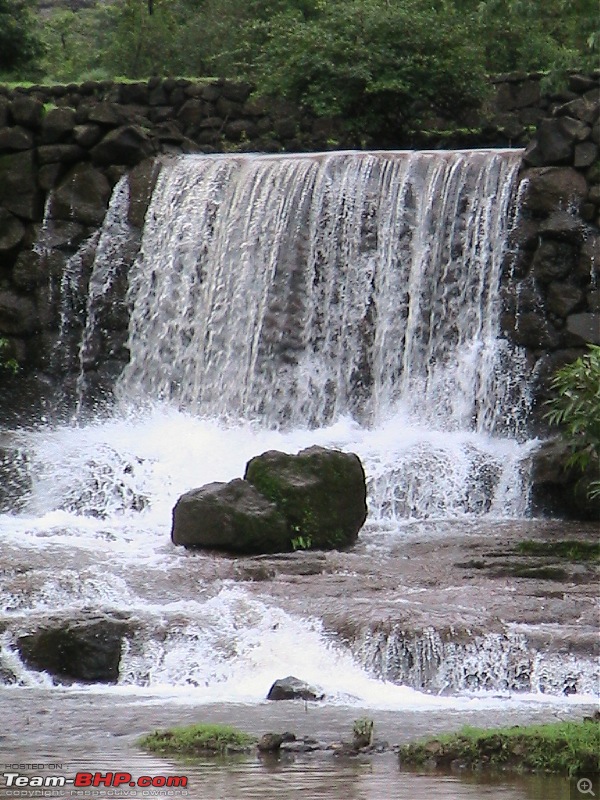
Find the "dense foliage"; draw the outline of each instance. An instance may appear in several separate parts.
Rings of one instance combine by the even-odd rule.
[[[0,72],[6,72],[17,71],[28,76],[33,76],[38,68],[43,49],[34,19],[30,12],[30,4],[25,0],[0,0]]]
[[[590,345],[588,353],[562,368],[556,373],[552,385],[557,395],[549,402],[550,410],[546,416],[550,423],[561,427],[562,433],[572,448],[571,464],[578,467],[583,471],[598,464],[600,459],[600,346]],[[600,495],[600,480],[592,482],[591,495],[596,496]]]
[[[29,19],[26,3],[35,0],[0,0],[0,70],[12,71],[16,78],[35,65],[51,80],[69,81],[118,77],[139,78],[154,75],[219,76],[250,81],[263,93],[271,93],[304,103],[321,115],[341,114],[360,128],[422,124],[437,114],[454,119],[481,101],[486,89],[485,73],[512,70],[558,70],[596,66],[599,41],[596,0],[245,0],[108,0],[73,11],[58,5],[37,15],[37,25]]]

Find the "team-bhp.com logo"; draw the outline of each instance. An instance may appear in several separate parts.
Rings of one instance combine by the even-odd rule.
[[[145,790],[158,789],[185,789],[189,783],[187,777],[168,775],[149,776],[145,775],[135,778],[128,772],[123,771],[107,772],[85,772],[81,771],[76,773],[74,777],[68,777],[64,775],[46,775],[24,774],[17,772],[3,772],[4,783],[0,783],[0,790],[8,788],[12,790],[11,796],[32,797],[30,789],[71,789],[75,790],[116,788],[122,790],[126,787]],[[143,796],[151,792],[142,792]],[[72,794],[79,794],[73,790]]]

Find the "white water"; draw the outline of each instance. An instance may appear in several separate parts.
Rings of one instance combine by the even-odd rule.
[[[364,463],[369,485],[369,523],[362,537],[383,529],[398,537],[406,520],[524,516],[527,502],[526,458],[531,446],[522,435],[527,399],[522,355],[498,339],[498,288],[519,152],[467,153],[337,154],[295,157],[185,157],[163,167],[147,217],[141,253],[130,277],[130,362],[118,385],[119,404],[109,420],[18,434],[28,458],[33,490],[22,513],[0,517],[2,540],[11,568],[0,591],[9,629],[3,636],[3,667],[25,686],[51,680],[22,666],[15,651],[15,636],[49,616],[96,612],[128,615],[137,629],[124,648],[118,690],[153,691],[199,701],[263,699],[272,680],[293,673],[322,687],[331,700],[392,708],[469,703],[460,698],[437,698],[372,679],[357,661],[327,638],[318,619],[300,619],[224,580],[194,580],[194,556],[170,545],[171,509],[180,493],[208,482],[240,477],[249,458],[270,448],[294,452],[313,443],[357,452]],[[83,366],[97,323],[93,311],[111,274],[112,235],[123,230],[125,187],[121,184],[109,212],[91,279],[90,307],[80,355]]]

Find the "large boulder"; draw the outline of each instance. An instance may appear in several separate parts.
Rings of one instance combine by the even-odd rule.
[[[59,678],[76,681],[89,682],[116,683],[118,679],[122,645],[122,640],[128,629],[128,624],[120,620],[100,619],[65,622],[55,627],[48,627],[20,637],[17,644],[21,656],[27,665],[36,669],[45,671]]]
[[[107,179],[103,174],[88,163],[83,163],[75,166],[62,180],[60,184],[53,193],[51,206],[53,219],[59,219],[69,221],[74,220],[87,225],[100,225],[104,218],[108,205],[111,193],[111,187]]]
[[[268,553],[286,551],[291,547],[285,518],[278,512],[277,507],[248,482],[238,479],[226,483],[212,483],[190,491],[180,497],[173,511],[172,542],[190,548],[214,549],[240,553]]]
[[[355,542],[367,515],[365,474],[359,458],[354,454],[314,446],[302,451],[296,456],[276,451],[269,451],[252,459],[247,465],[244,478],[276,505],[287,521],[290,541],[303,548],[330,549],[350,546]]]
[[[42,200],[37,181],[37,170],[32,149],[27,151],[0,155],[0,205],[17,216],[33,221],[41,219],[43,208]]]
[[[522,198],[522,208],[536,214],[546,214],[553,213],[558,209],[567,210],[578,209],[588,193],[588,187],[584,176],[576,170],[570,167],[541,167],[525,170],[521,175],[521,181],[526,181]]]

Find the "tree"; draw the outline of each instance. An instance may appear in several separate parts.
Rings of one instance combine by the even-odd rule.
[[[260,88],[305,104],[321,115],[343,115],[355,121],[362,130],[418,126],[418,109],[452,117],[477,105],[485,90],[485,77],[481,50],[471,28],[471,18],[467,15],[460,16],[446,3],[439,9],[416,0],[329,0],[315,3],[313,13],[308,17],[291,7],[262,24],[257,22],[253,28],[263,31],[264,45],[255,56],[255,69]]]
[[[29,9],[29,0],[0,0],[0,71],[13,72],[18,70],[30,73],[34,72],[37,62],[43,51],[39,38],[35,32],[34,22]]]

